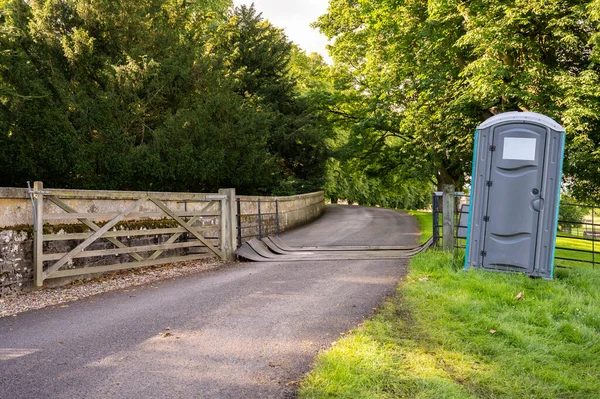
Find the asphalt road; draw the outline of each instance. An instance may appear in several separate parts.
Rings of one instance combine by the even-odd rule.
[[[290,262],[239,263],[229,267],[151,285],[96,296],[72,303],[66,307],[56,306],[0,319],[0,398],[285,398],[294,396],[297,381],[309,370],[318,351],[325,348],[372,313],[386,295],[391,294],[406,269],[406,260]],[[413,218],[403,213],[384,209],[343,206],[329,206],[325,215],[318,221],[282,235],[283,240],[291,245],[413,245],[416,241],[417,224]]]

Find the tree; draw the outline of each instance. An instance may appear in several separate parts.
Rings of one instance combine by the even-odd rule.
[[[432,178],[437,185],[448,183],[462,185],[471,168],[472,133],[477,125],[496,113],[515,110],[540,112],[558,119],[568,130],[568,161],[564,169],[575,184],[574,193],[597,197],[598,181],[592,178],[598,173],[599,115],[597,111],[600,99],[598,67],[594,61],[594,46],[598,37],[598,2],[570,0],[492,2],[484,0],[465,3],[461,1],[373,0],[331,0],[327,14],[321,16],[315,25],[334,42],[331,53],[336,65],[335,85],[337,90],[331,97],[328,108],[338,124],[351,133],[349,142],[365,165],[373,165],[383,174],[398,170],[416,172],[423,178]]]
[[[332,135],[332,130],[327,121],[310,100],[310,96],[298,89],[297,82],[292,72],[292,62],[309,62],[307,56],[302,53],[287,39],[282,30],[275,27],[265,20],[253,7],[240,6],[235,8],[230,14],[228,22],[220,27],[214,46],[228,75],[234,78],[236,92],[256,107],[270,124],[267,134],[268,149],[277,159],[279,173],[278,180],[279,184],[272,193],[285,194],[313,191],[322,187],[325,163],[329,155],[326,139]]]
[[[284,189],[290,192],[313,190],[321,184],[327,151],[323,138],[329,133],[326,122],[298,92],[288,67],[292,46],[282,33],[247,8],[230,11],[230,0],[134,0],[125,2],[70,0],[9,0],[0,2],[0,125],[0,185],[21,186],[28,180],[42,180],[51,187],[185,191],[212,191],[224,186],[232,186],[247,194],[265,194]]]
[[[576,227],[578,228],[582,226],[585,217],[590,209],[589,207],[578,205],[571,196],[562,193],[560,201],[559,213],[558,217],[559,221],[559,229],[564,232],[571,234],[572,228]]]

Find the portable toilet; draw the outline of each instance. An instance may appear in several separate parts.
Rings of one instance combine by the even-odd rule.
[[[465,266],[479,269],[499,271],[521,272],[552,280],[554,265],[554,259],[565,136],[564,128],[547,116],[529,112],[508,112],[493,116],[477,127],[475,135]]]

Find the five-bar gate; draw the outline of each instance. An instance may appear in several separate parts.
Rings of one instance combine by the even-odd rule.
[[[235,230],[235,189],[222,189],[216,194],[103,191],[44,189],[42,182],[36,182],[31,192],[34,208],[34,284],[39,287],[47,279],[126,269],[182,261],[195,260],[211,256],[217,256],[224,260],[232,260],[237,246]],[[52,233],[44,231],[47,223],[68,227],[61,231]],[[92,266],[93,262],[75,263],[80,258],[102,259],[97,266]],[[115,256],[116,263],[106,262],[111,256]],[[129,258],[125,263],[122,254]],[[136,226],[134,222],[143,222]]]

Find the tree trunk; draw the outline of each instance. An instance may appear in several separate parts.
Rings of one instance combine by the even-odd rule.
[[[446,185],[452,185],[456,187],[456,181],[445,168],[439,168],[437,173],[436,175],[437,187],[437,191],[443,191],[443,186]]]

